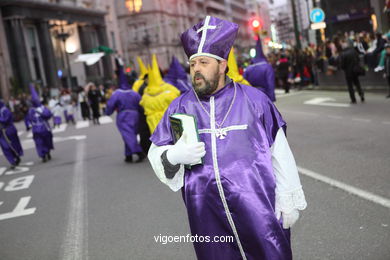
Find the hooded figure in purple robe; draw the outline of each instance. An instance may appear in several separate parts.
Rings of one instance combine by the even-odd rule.
[[[132,155],[137,153],[138,157],[137,162],[141,162],[146,156],[142,153],[142,149],[137,140],[137,132],[138,130],[139,114],[143,111],[139,104],[141,97],[139,94],[132,90],[130,85],[129,85],[123,70],[123,62],[118,58],[116,58],[118,85],[118,89],[114,91],[107,103],[106,114],[110,115],[117,111],[116,124],[125,144],[125,162],[132,162]]]
[[[207,260],[233,259],[268,260],[287,260],[292,259],[290,236],[290,228],[297,220],[299,216],[298,210],[304,210],[306,203],[296,165],[285,135],[286,123],[270,99],[261,91],[255,88],[237,83],[226,77],[227,58],[238,30],[238,25],[218,18],[207,16],[203,21],[184,32],[181,36],[182,43],[189,60],[193,88],[174,100],[171,104],[151,137],[152,145],[147,155],[155,173],[160,180],[174,191],[181,190],[187,212],[192,235],[192,239],[198,259]],[[176,143],[177,123],[169,117],[184,114],[193,116],[198,130],[198,136],[185,127],[190,124],[183,124],[183,133]],[[233,238],[233,242],[220,242],[221,236]],[[192,117],[187,116],[184,122],[190,121]]]
[[[272,66],[268,61],[263,52],[261,40],[259,36],[256,43],[256,56],[252,60],[252,64],[245,69],[244,74],[244,78],[253,86],[258,88],[264,92],[272,101],[276,101],[275,94],[275,77],[274,70]]]
[[[177,57],[173,56],[171,64],[167,74],[165,75],[163,79],[165,82],[170,84],[174,86],[178,89],[179,89],[181,93],[183,93],[187,91],[192,89],[191,83],[188,80],[187,74],[184,69],[176,58]]]
[[[4,155],[11,165],[12,169],[20,163],[20,157],[23,156],[23,150],[18,136],[17,131],[13,123],[13,117],[11,111],[6,107],[2,101],[0,101],[0,145]]]
[[[42,160],[42,162],[46,162],[51,159],[50,151],[54,149],[52,131],[50,126],[49,121],[52,116],[51,111],[43,105],[41,103],[38,95],[35,89],[33,84],[29,85],[31,96],[32,106],[29,110],[27,116],[28,120],[32,127],[33,139],[35,143],[36,149],[38,155]]]

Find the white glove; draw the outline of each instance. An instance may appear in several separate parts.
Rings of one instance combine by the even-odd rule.
[[[42,114],[44,109],[43,106],[39,106],[41,107],[36,108],[36,111],[41,114]]]
[[[186,143],[187,134],[188,133],[184,132],[180,138],[167,152],[167,158],[169,162],[173,165],[182,164],[193,164],[199,161],[199,159],[203,157],[206,153],[205,148],[205,144],[202,142],[200,142],[189,144]]]
[[[299,218],[299,211],[296,209],[293,210],[293,211],[289,213],[285,213],[279,210],[276,211],[276,217],[279,221],[280,217],[282,217],[283,228],[286,229],[288,229],[292,227],[296,222]]]

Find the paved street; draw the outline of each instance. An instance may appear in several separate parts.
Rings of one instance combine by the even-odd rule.
[[[186,235],[190,233],[185,209],[180,192],[173,193],[155,177],[147,161],[139,164],[124,164],[123,159],[123,144],[114,122],[106,117],[100,127],[81,123],[76,126],[70,125],[55,131],[55,149],[52,161],[44,164],[38,159],[31,139],[21,123],[17,124],[25,151],[22,165],[13,171],[9,171],[4,157],[0,155],[0,260],[41,259],[167,259],[171,260],[196,259],[192,243],[156,243],[154,237],[161,235]],[[286,95],[278,93],[277,106],[288,124],[288,139],[301,172],[301,178],[308,204],[299,221],[292,229],[293,250],[295,259],[354,259],[390,260],[390,112],[390,101],[382,95],[368,93],[364,104],[349,105],[348,92],[302,91]]]

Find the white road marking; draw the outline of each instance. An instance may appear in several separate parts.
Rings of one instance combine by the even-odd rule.
[[[364,122],[368,123],[366,122],[370,122],[372,121],[368,119],[356,118],[352,118],[352,121]]]
[[[312,178],[323,182],[332,186],[340,189],[357,196],[364,199],[375,203],[390,209],[390,199],[385,198],[367,191],[360,189],[345,183],[341,182],[320,174],[301,167],[298,167],[299,172],[307,176]]]
[[[55,133],[59,133],[65,131],[67,127],[67,124],[62,124],[58,127],[60,128],[54,128],[52,131],[53,135]]]
[[[31,199],[31,197],[29,196],[27,197],[22,197],[19,201],[17,205],[13,210],[12,212],[11,212],[0,214],[0,221],[3,220],[27,215],[34,214],[36,210],[36,208],[30,208],[26,209],[27,206]],[[4,202],[0,202],[0,206],[2,203]]]
[[[318,97],[316,98],[315,98],[305,101],[304,104],[309,105],[327,106],[336,107],[350,107],[350,104],[340,103],[334,103],[335,99],[327,97]],[[328,103],[326,102],[330,101],[333,103]]]
[[[291,113],[304,115],[311,116],[317,116],[319,115],[315,113],[305,112],[300,111],[284,110],[278,110],[282,113]]]
[[[303,93],[301,92],[284,93],[284,90],[282,90],[283,94],[276,94],[276,96],[277,100],[279,98],[290,97],[295,96]],[[274,92],[276,93],[276,91]]]
[[[82,140],[87,138],[86,135],[73,135],[75,136],[59,137],[60,136],[53,137],[53,141],[56,143],[65,141],[70,140]]]
[[[77,121],[76,125],[76,129],[79,129],[89,127],[89,121]]]
[[[34,165],[34,162],[30,161],[31,162],[25,162],[20,164],[21,166],[25,165],[23,166],[30,166]]]
[[[5,167],[0,167],[0,176],[2,176],[7,170],[7,168]]]
[[[62,247],[63,252],[62,255],[62,259],[67,260],[81,259],[88,258],[88,231],[87,196],[87,192],[85,191],[86,185],[84,185],[84,166],[85,146],[85,142],[78,142],[77,145],[75,157],[75,163],[73,173],[72,189],[70,193],[70,203],[68,212],[69,212],[67,223],[67,227],[64,240]]]
[[[107,116],[103,116],[99,118],[99,119],[100,124],[106,124],[111,123],[114,121],[110,118],[112,117]]]

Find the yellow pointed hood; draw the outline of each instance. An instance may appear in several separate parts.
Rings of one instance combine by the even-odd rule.
[[[148,67],[148,84],[146,89],[145,90],[146,93],[153,96],[159,94],[159,93],[164,90],[161,88],[162,78],[160,82],[157,77],[160,76],[155,74],[157,74],[149,65]],[[161,79],[161,74],[160,77]]]
[[[227,76],[231,78],[234,81],[238,83],[250,86],[250,84],[249,82],[245,80],[243,76],[239,74],[238,66],[236,60],[234,52],[234,48],[232,48],[229,54],[228,59],[228,64],[229,72],[228,70]]]
[[[143,78],[145,75],[146,73],[147,75],[148,71],[144,64],[142,60],[138,55],[136,58],[139,65],[140,71],[140,77],[138,78]]]
[[[163,81],[159,68],[156,56],[154,53],[152,56],[152,73],[155,78],[155,79],[158,84],[159,85],[163,84]]]

